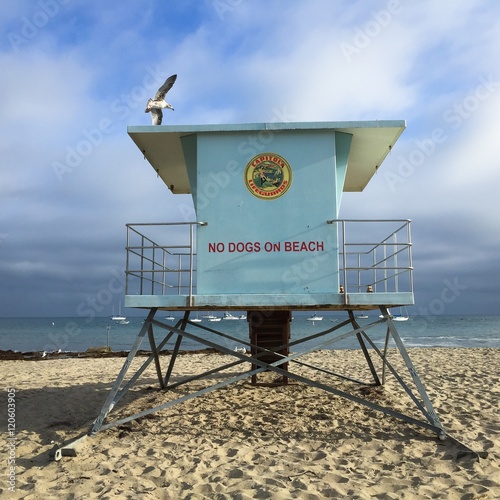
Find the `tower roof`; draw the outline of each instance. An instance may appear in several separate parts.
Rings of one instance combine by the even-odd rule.
[[[406,126],[404,119],[379,121],[315,122],[289,122],[237,124],[158,126],[128,126],[128,133],[148,161],[169,188],[176,194],[191,193],[185,156],[181,141],[182,137],[198,134],[231,133],[246,132],[251,133],[289,131],[323,131],[340,132],[353,135],[343,191],[348,192],[362,191],[392,148]]]

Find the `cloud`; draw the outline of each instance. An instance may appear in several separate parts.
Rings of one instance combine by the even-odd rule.
[[[32,314],[74,313],[80,301],[97,293],[124,264],[125,223],[184,220],[193,214],[190,196],[172,196],[126,134],[126,126],[150,124],[143,105],[170,73],[180,75],[170,95],[176,111],[165,116],[167,124],[231,123],[288,120],[292,121],[406,119],[409,127],[363,193],[344,193],[341,216],[348,218],[407,218],[413,219],[415,274],[420,300],[427,304],[442,292],[444,280],[458,279],[469,287],[446,310],[496,311],[492,296],[499,268],[496,254],[500,231],[497,214],[498,155],[496,126],[500,109],[498,63],[500,55],[498,4],[492,1],[457,1],[451,10],[446,3],[426,0],[417,4],[403,1],[363,2],[314,0],[309,2],[232,0],[175,2],[167,8],[159,1],[125,2],[121,9],[105,4],[48,0],[37,2],[20,1],[3,10],[0,23],[4,36],[0,42],[1,89],[0,146],[0,279],[5,290],[0,299],[0,315],[25,314],[28,298]]]

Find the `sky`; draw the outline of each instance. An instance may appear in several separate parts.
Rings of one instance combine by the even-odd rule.
[[[190,195],[172,195],[127,135],[127,126],[151,124],[143,105],[171,73],[179,76],[168,97],[176,111],[165,111],[164,123],[171,125],[306,121],[406,120],[407,128],[363,193],[344,193],[340,217],[352,219],[412,219],[415,306],[412,315],[498,314],[500,309],[500,3],[495,0],[193,0],[152,0],[109,2],[74,0],[20,0],[0,3],[0,317],[76,316],[85,302],[100,297],[97,313],[106,317],[123,299],[126,223],[185,221]],[[98,295],[113,282],[113,295]]]

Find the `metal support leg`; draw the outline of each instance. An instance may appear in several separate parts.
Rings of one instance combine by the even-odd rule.
[[[96,434],[102,426],[103,422],[107,415],[112,409],[116,403],[115,398],[118,392],[131,363],[137,352],[148,330],[151,321],[156,313],[157,308],[150,309],[150,311],[136,339],[118,376],[109,395],[108,396],[101,410],[100,414],[94,422],[90,431],[91,434]]]
[[[425,407],[421,402],[415,395],[409,386],[405,382],[402,378],[397,371],[388,360],[386,356],[382,353],[369,337],[364,333],[367,341],[383,361],[385,366],[387,367],[397,381],[414,403],[427,420],[431,421],[430,417]]]
[[[164,387],[168,387],[169,382],[173,369],[178,353],[182,340],[182,336],[178,334],[175,344],[174,348],[172,352],[168,368],[167,369],[164,382]]]
[[[124,396],[128,389],[132,387],[153,360],[154,357],[152,353],[137,371],[130,379],[121,389],[116,396],[114,400],[115,404],[120,400],[122,396]],[[173,334],[171,330],[166,336],[162,342],[158,345],[157,350],[160,351],[163,347],[166,344]]]
[[[150,323],[148,326],[148,335],[152,353],[152,355],[154,358],[156,370],[161,390],[165,388],[163,379],[161,369],[160,361],[158,355],[158,350],[155,342],[153,330],[153,325]]]
[[[382,361],[383,359],[382,372],[382,384],[386,383],[385,382],[386,366],[386,360],[388,347],[390,335],[390,331],[387,327],[383,354]]]
[[[372,360],[369,354],[362,336],[362,332],[357,332],[356,336],[369,367],[373,377],[375,385],[381,385],[381,383]],[[350,320],[355,329],[361,329],[360,325],[356,321],[352,310],[349,310],[348,312]]]
[[[167,387],[172,373],[173,369],[180,347],[183,338],[181,334],[178,334],[175,345],[173,350],[168,368],[165,376],[164,383],[164,387]],[[185,330],[189,316],[189,311],[186,311],[183,318],[182,322],[180,326],[180,330]]]
[[[384,306],[380,306],[380,310],[386,319],[387,325],[395,341],[400,353],[404,360],[414,383],[420,395],[429,415],[429,421],[435,426],[441,429],[439,435],[440,439],[444,439],[446,435],[445,431],[433,407],[429,397],[416,371],[405,347],[394,324],[386,307]]]

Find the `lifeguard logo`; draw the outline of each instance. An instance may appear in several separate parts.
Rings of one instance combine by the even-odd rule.
[[[283,195],[287,191],[291,184],[292,178],[292,172],[289,163],[282,157],[273,153],[262,153],[251,159],[247,164],[244,173],[245,184],[249,191],[255,196],[259,198],[268,200],[277,198]]]

